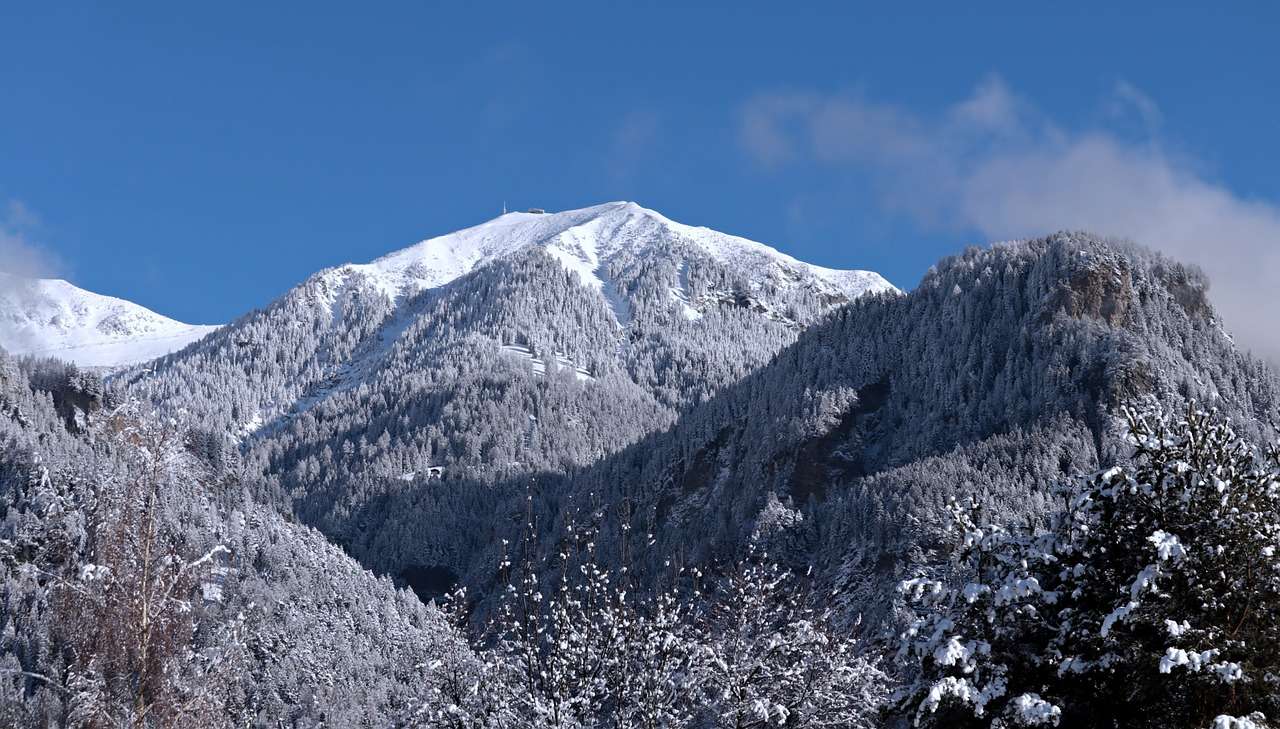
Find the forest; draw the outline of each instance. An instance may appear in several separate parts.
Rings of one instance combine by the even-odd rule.
[[[320,276],[176,354],[105,377],[50,359],[0,357],[0,723],[16,726],[129,727],[227,726],[636,727],[1113,726],[1263,728],[1280,713],[1280,467],[1275,446],[1280,385],[1269,366],[1236,348],[1208,302],[1202,273],[1139,247],[1075,232],[944,258],[915,289],[835,301],[813,286],[743,281],[730,266],[685,250],[609,264],[628,318],[537,249],[480,269],[448,285],[394,301],[351,274]]]

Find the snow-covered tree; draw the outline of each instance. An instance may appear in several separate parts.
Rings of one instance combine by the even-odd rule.
[[[919,613],[903,635],[899,656],[919,674],[903,701],[918,723],[942,726],[1237,726],[1230,721],[1261,723],[1263,715],[1275,718],[1280,705],[1280,481],[1275,448],[1260,454],[1221,417],[1192,408],[1181,418],[1129,408],[1124,411],[1134,450],[1132,465],[1112,467],[1069,489],[1066,507],[1047,529],[1010,528],[984,523],[977,505],[951,505],[952,527],[956,545],[956,580],[923,576],[903,582],[900,588]]]
[[[730,565],[718,579],[676,569],[666,588],[640,589],[626,566],[612,573],[599,565],[594,531],[568,527],[561,550],[549,560],[531,560],[528,542],[519,566],[506,559],[501,566],[514,572],[493,625],[493,636],[471,653],[456,646],[431,664],[427,672],[432,698],[417,716],[419,724],[464,729],[483,727],[608,727],[650,729],[670,727],[872,727],[885,698],[889,679],[862,655],[862,647],[834,626],[829,612],[816,609],[804,580],[762,557]]]
[[[145,417],[126,405],[111,415],[107,431],[116,447],[117,467],[100,473],[90,517],[88,559],[73,576],[60,582],[55,603],[55,624],[69,651],[67,707],[70,727],[163,727],[220,725],[232,717],[225,695],[236,676],[239,642],[235,639],[236,625],[225,626],[227,639],[202,645],[198,607],[200,581],[225,549],[218,546],[205,555],[191,558],[172,514],[171,485],[183,478],[177,473],[184,462],[181,432],[169,424]]]
[[[761,555],[739,563],[714,585],[701,616],[699,655],[694,667],[693,682],[713,716],[715,726],[731,729],[772,726],[861,728],[873,726],[890,682],[865,655],[865,648],[833,625],[831,609],[817,607],[803,579]]]
[[[638,594],[624,567],[615,574],[599,566],[594,531],[569,526],[561,549],[551,560],[533,560],[530,540],[525,542],[519,565],[505,558],[500,568],[511,573],[487,642],[471,655],[457,648],[431,664],[427,677],[433,697],[417,718],[424,725],[450,727],[631,727],[643,729],[688,725],[695,704],[686,684],[694,654],[686,608],[674,589]],[[455,598],[452,603],[454,611],[462,600]]]

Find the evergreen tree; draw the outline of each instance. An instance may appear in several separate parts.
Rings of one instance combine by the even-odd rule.
[[[1125,413],[1134,451],[1134,465],[1111,467],[1067,491],[1068,506],[1047,530],[1007,528],[985,522],[975,506],[952,505],[956,568],[946,579],[923,576],[903,582],[902,591],[920,612],[903,636],[900,655],[919,675],[903,701],[920,725],[1202,727],[1243,718],[1257,722],[1280,711],[1280,479],[1275,448],[1260,453],[1219,416],[1191,408],[1181,419],[1129,408]]]

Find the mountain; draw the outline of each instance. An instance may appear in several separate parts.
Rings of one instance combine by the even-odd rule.
[[[321,271],[268,307],[229,325],[193,347],[117,379],[137,394],[194,416],[221,447],[242,456],[243,473],[270,500],[322,531],[373,570],[397,576],[429,597],[457,579],[481,587],[500,545],[530,507],[548,536],[577,509],[627,508],[633,527],[655,535],[661,553],[709,563],[738,553],[746,540],[771,534],[796,561],[823,564],[822,574],[876,596],[910,565],[901,555],[927,552],[945,500],[976,487],[1021,520],[1047,510],[1053,484],[1116,458],[1123,449],[1115,412],[1129,398],[1154,398],[1174,407],[1192,398],[1219,400],[1259,435],[1276,423],[1280,397],[1271,369],[1238,351],[1208,303],[1203,274],[1140,248],[1074,232],[970,251],[939,263],[906,295],[873,274],[816,269],[752,242],[679,224],[630,203],[614,203],[560,214],[517,213],[359,265]],[[884,615],[887,605],[869,600],[858,607]]]
[[[203,380],[206,387],[231,387],[232,396],[205,416],[220,427],[249,432],[268,424],[278,425],[373,377],[398,359],[414,358],[468,337],[486,361],[496,354],[539,373],[572,365],[580,377],[600,380],[617,371],[649,396],[671,406],[711,393],[720,382],[738,377],[827,310],[863,295],[898,291],[878,274],[864,271],[839,271],[805,264],[761,244],[706,229],[684,226],[632,203],[613,203],[555,214],[511,213],[475,227],[425,241],[367,264],[349,264],[319,272],[261,311],[249,314],[183,357],[175,358],[160,370]],[[697,351],[699,372],[681,373],[678,362],[654,362],[675,350],[683,357]],[[734,338],[727,351],[712,346],[721,337]],[[266,362],[259,355],[266,349],[281,349]]]
[[[139,363],[176,351],[216,330],[216,326],[186,324],[170,319],[129,301],[85,291],[61,279],[27,279],[0,272],[0,346],[12,353],[54,357],[87,367],[114,367]]]
[[[1119,409],[1127,403],[1157,403],[1176,413],[1193,401],[1215,407],[1257,443],[1274,442],[1280,420],[1280,382],[1272,368],[1237,348],[1207,299],[1208,282],[1200,272],[1142,248],[1081,233],[1062,234],[968,251],[937,263],[910,294],[857,300],[812,327],[765,365],[682,415],[676,423],[590,466],[540,483],[541,491],[554,495],[538,518],[547,523],[565,522],[577,504],[627,505],[618,518],[654,536],[654,555],[703,565],[734,557],[753,539],[838,586],[851,615],[864,615],[864,628],[879,629],[892,613],[893,586],[917,569],[946,563],[943,510],[950,499],[978,498],[997,523],[1021,524],[1045,519],[1056,507],[1055,486],[1125,459],[1130,450]]]
[[[1146,397],[1175,408],[1192,399],[1217,402],[1260,438],[1280,420],[1280,387],[1270,369],[1237,349],[1208,302],[1203,274],[1145,250],[1078,232],[972,250],[939,262],[909,294],[890,288],[873,274],[819,270],[754,243],[678,224],[627,202],[552,215],[515,214],[378,259],[320,272],[263,311],[251,314],[186,351],[119,378],[137,394],[195,415],[226,448],[243,455],[244,472],[268,498],[328,535],[373,570],[397,576],[431,596],[457,578],[480,587],[501,543],[530,508],[549,539],[576,509],[627,509],[634,528],[653,534],[662,554],[710,563],[738,553],[749,538],[774,538],[798,562],[823,564],[822,574],[883,600],[886,586],[929,550],[946,499],[978,490],[1014,519],[1035,518],[1049,508],[1054,484],[1117,459],[1125,450],[1116,413],[1123,402]],[[869,598],[858,607],[883,615],[888,606]]]
[[[347,278],[356,277],[394,300],[427,289],[443,286],[476,269],[531,248],[540,249],[578,275],[581,282],[606,296],[618,322],[625,325],[629,316],[609,272],[610,264],[630,258],[644,259],[673,254],[708,258],[737,269],[754,287],[807,285],[833,298],[854,298],[865,293],[894,290],[893,286],[875,272],[828,269],[804,263],[760,243],[703,228],[680,224],[632,202],[615,202],[581,209],[554,213],[508,213],[480,225],[424,241],[364,265],[348,264],[319,274],[330,286],[338,289]],[[701,315],[689,299],[688,282],[682,278],[669,292],[690,319]]]
[[[611,203],[557,214],[513,213],[456,233],[431,239],[367,264],[350,264],[319,272],[268,306],[233,322],[194,346],[117,378],[140,397],[188,414],[226,447],[244,450],[246,466],[280,502],[378,569],[397,574],[426,558],[461,567],[493,525],[476,524],[497,494],[493,489],[454,490],[453,479],[495,483],[585,466],[674,421],[680,413],[754,370],[824,315],[857,298],[901,294],[876,273],[812,267],[756,242],[675,222],[632,203]],[[433,503],[450,526],[400,535],[379,527],[383,500],[407,491]]]
[[[460,580],[470,591],[474,620],[488,618],[506,544],[538,543],[552,556],[565,549],[568,524],[586,524],[592,563],[609,575],[627,574],[640,591],[670,567],[705,566],[710,576],[754,545],[814,580],[837,609],[837,621],[871,639],[895,634],[904,611],[895,585],[917,574],[953,576],[944,512],[953,499],[976,499],[991,521],[1012,525],[1043,522],[1061,507],[1060,484],[1130,457],[1119,411],[1126,403],[1211,404],[1254,442],[1274,441],[1280,422],[1280,382],[1272,368],[1237,349],[1209,302],[1203,273],[1140,247],[1073,232],[966,251],[938,262],[911,292],[859,287],[874,275],[819,270],[757,245],[680,225],[627,203],[553,215],[516,214],[360,265],[322,270],[264,309],[250,313],[181,351],[102,380],[49,361],[0,359],[0,607],[0,655],[8,675],[0,715],[19,726],[62,715],[65,687],[47,688],[40,678],[58,675],[80,695],[99,691],[94,666],[70,666],[53,576],[102,574],[94,510],[111,507],[112,489],[140,481],[126,467],[155,457],[144,436],[165,422],[184,424],[159,503],[185,560],[223,544],[231,551],[191,609],[199,627],[189,661],[241,651],[239,681],[224,691],[236,710],[269,725],[401,725],[425,696],[425,677],[450,654],[471,655],[428,601]],[[139,398],[175,418],[146,418],[133,409],[104,422],[102,410]],[[226,674],[210,667],[199,678],[220,688]]]
[[[7,693],[0,697],[0,722],[26,726],[84,713],[104,690],[93,665],[77,665],[66,646],[111,624],[80,597],[87,628],[65,612],[64,575],[114,574],[127,586],[134,577],[110,555],[111,527],[138,510],[114,502],[117,489],[146,480],[154,448],[146,434],[169,420],[119,405],[141,396],[184,425],[156,489],[172,549],[194,564],[219,544],[229,550],[203,578],[189,607],[199,684],[228,697],[228,708],[264,724],[398,726],[426,697],[425,667],[468,650],[434,610],[384,577],[377,578],[330,540],[425,594],[439,592],[441,578],[421,566],[446,563],[462,573],[498,524],[489,506],[508,503],[507,478],[587,465],[677,418],[680,412],[750,371],[836,307],[862,295],[899,295],[876,274],[814,268],[754,242],[679,224],[632,204],[618,203],[559,214],[514,214],[377,259],[319,272],[272,304],[213,332],[187,348],[101,380],[50,360],[13,360],[0,350],[0,546],[14,545],[0,557],[0,625],[10,626],[0,644]],[[416,492],[414,535],[379,526],[378,509]],[[181,684],[185,664],[177,662],[170,675]],[[474,480],[492,487],[461,490]],[[43,676],[67,677],[46,687]]]

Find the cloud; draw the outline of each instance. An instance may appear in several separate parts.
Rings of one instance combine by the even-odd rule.
[[[821,99],[814,94],[765,94],[756,97],[744,107],[741,120],[740,139],[745,148],[761,163],[772,166],[792,160],[796,154],[793,130],[785,128],[787,122],[812,116]]]
[[[1163,122],[1163,115],[1154,100],[1143,92],[1125,80],[1118,80],[1115,85],[1110,102],[1107,106],[1107,110],[1114,116],[1123,117],[1131,112],[1136,113],[1148,135],[1154,136],[1159,133]]]
[[[647,109],[636,109],[625,114],[616,128],[613,130],[608,158],[609,170],[615,179],[623,179],[629,177],[641,163],[651,155],[655,146],[660,142],[663,123],[661,115],[655,111]]]
[[[1211,297],[1240,344],[1280,362],[1280,303],[1275,295],[1280,279],[1280,207],[1273,201],[1245,199],[1199,173],[1192,161],[1166,152],[1158,135],[1162,117],[1154,101],[1130,84],[1120,81],[1110,97],[1108,110],[1136,112],[1146,132],[1136,141],[1107,128],[1069,129],[1044,116],[997,77],[982,80],[970,96],[933,115],[920,115],[904,108],[848,94],[778,93],[757,95],[742,108],[739,131],[742,148],[763,166],[811,164],[845,167],[871,178],[887,211],[909,216],[923,227],[978,233],[991,240],[1031,237],[1062,229],[1082,229],[1135,240],[1202,267],[1212,279]]]
[[[0,304],[18,302],[18,306],[29,297],[36,294],[32,279],[52,277],[61,267],[57,258],[31,240],[31,236],[41,229],[41,221],[22,201],[10,200],[0,206],[0,275],[0,288]],[[5,347],[20,350],[27,348],[27,335],[21,329],[11,329],[7,332]]]
[[[0,207],[0,272],[24,278],[34,278],[49,277],[62,267],[57,258],[30,239],[42,227],[39,219],[22,201],[10,200]]]

